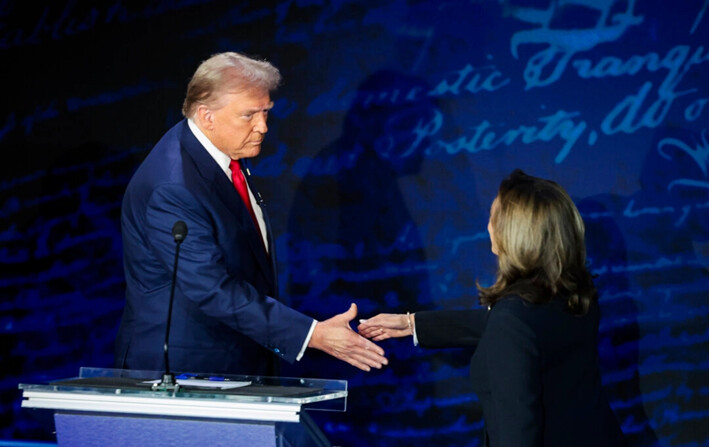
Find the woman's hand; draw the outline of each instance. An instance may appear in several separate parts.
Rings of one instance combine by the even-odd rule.
[[[388,339],[408,336],[413,334],[415,319],[415,314],[394,314],[382,313],[368,319],[361,319],[357,329],[360,334],[375,341],[380,341]]]

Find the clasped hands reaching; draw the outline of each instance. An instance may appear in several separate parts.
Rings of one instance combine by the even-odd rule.
[[[359,319],[360,323],[357,328],[359,335],[352,330],[350,323],[357,315],[357,305],[353,303],[348,311],[316,324],[308,346],[323,351],[364,371],[370,371],[372,367],[379,369],[388,363],[383,349],[368,339],[379,341],[387,339],[412,335],[415,322],[414,314],[392,314],[382,313],[368,319]]]

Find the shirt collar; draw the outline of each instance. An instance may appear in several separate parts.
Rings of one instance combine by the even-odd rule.
[[[187,120],[189,128],[193,134],[228,177],[231,181],[231,175],[230,164],[231,160],[230,157],[218,149],[199,128],[191,118]]]

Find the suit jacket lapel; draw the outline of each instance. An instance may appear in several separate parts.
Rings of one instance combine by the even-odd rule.
[[[277,290],[273,258],[269,260],[263,246],[261,235],[253,224],[249,212],[235,188],[218,165],[192,133],[185,119],[182,121],[183,126],[181,138],[182,147],[193,161],[203,179],[208,183],[226,205],[231,212],[248,232],[248,239],[249,245],[266,276],[272,284],[272,290]],[[267,223],[267,232],[269,240],[269,247],[273,245],[271,239],[270,225]],[[269,252],[274,253],[273,248]],[[266,219],[264,211],[264,219]]]
[[[268,252],[270,259],[271,270],[275,279],[274,284],[274,297],[278,297],[278,282],[276,254],[276,248],[270,221],[267,210],[267,206],[260,193],[251,181],[251,177],[248,160],[241,160],[244,167],[245,174],[245,178],[252,192],[256,198],[259,206],[262,211],[263,219],[266,226],[269,251]]]

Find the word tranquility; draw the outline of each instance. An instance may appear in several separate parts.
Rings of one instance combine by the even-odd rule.
[[[587,79],[637,75],[643,70],[652,73],[663,70],[667,73],[656,89],[651,81],[644,81],[637,91],[627,93],[601,120],[599,129],[602,134],[610,136],[619,133],[632,134],[644,128],[652,129],[661,125],[678,98],[698,94],[697,88],[678,90],[681,82],[692,68],[709,60],[709,53],[701,46],[694,50],[685,45],[677,45],[668,51],[664,57],[652,52],[642,56],[635,55],[624,61],[614,57],[603,57],[594,65],[589,59],[579,59],[572,64],[580,78]],[[560,110],[540,117],[533,124],[507,128],[501,125],[497,126],[485,119],[470,128],[473,132],[448,141],[437,137],[444,124],[444,115],[435,110],[430,117],[422,117],[411,131],[415,137],[408,149],[402,152],[402,156],[407,156],[419,151],[429,154],[442,152],[452,155],[461,152],[473,153],[492,150],[502,146],[559,140],[564,143],[555,158],[555,164],[563,162],[584,133],[588,131],[588,145],[594,145],[598,137],[598,131],[591,129],[579,111]],[[687,102],[683,115],[688,122],[698,120],[704,113],[709,97],[695,97]],[[460,87],[462,78],[469,75],[469,70],[464,69],[453,83],[442,83],[428,93],[432,95],[439,95],[443,92],[456,95],[463,91]],[[497,83],[480,84],[495,87],[484,89],[490,92],[508,84],[500,75],[493,78]],[[404,98],[412,97],[410,92]]]

